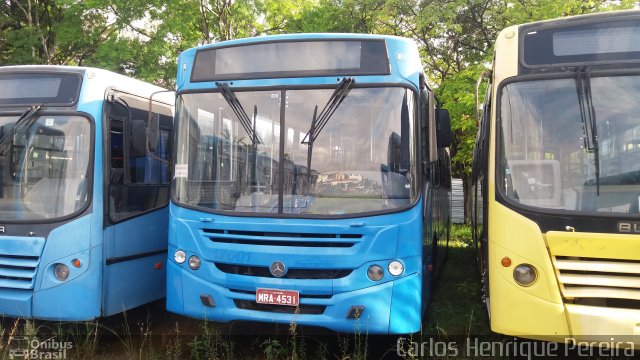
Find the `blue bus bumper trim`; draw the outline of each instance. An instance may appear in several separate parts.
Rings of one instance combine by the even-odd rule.
[[[32,300],[33,290],[0,289],[0,314],[17,317],[28,318],[32,316]]]
[[[236,292],[203,280],[169,260],[167,269],[168,283],[167,310],[196,318],[222,322],[241,320],[288,324],[295,320],[296,324],[323,327],[339,332],[352,333],[356,331],[373,334],[404,334],[420,331],[421,274],[409,275],[398,279],[362,289],[333,295],[329,298],[306,298],[301,293],[300,308],[311,308],[321,313],[307,314],[294,314],[269,311],[243,309],[238,307],[238,302],[253,303],[256,295],[246,292]],[[364,306],[365,310],[359,319],[346,319],[351,306]],[[201,300],[200,295],[211,295],[215,303],[215,307],[206,307]],[[195,291],[183,294],[183,289],[198,289]]]

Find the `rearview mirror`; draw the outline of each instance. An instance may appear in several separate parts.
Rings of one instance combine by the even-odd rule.
[[[161,111],[157,112],[154,112],[154,105],[159,105],[159,103],[154,104],[153,99],[154,95],[161,93],[174,92],[170,90],[161,90],[153,93],[149,96],[148,103],[148,115],[147,124],[148,128],[146,136],[145,145],[149,152],[154,152],[156,148],[160,125],[160,117]]]
[[[150,152],[155,152],[156,148],[157,141],[159,129],[159,118],[160,118],[159,114],[153,114],[149,111],[148,124],[148,129],[146,137],[147,147]]]
[[[438,109],[436,113],[437,133],[437,144],[439,148],[444,148],[450,146],[452,142],[452,133],[451,129],[450,116],[448,110],[444,109]]]
[[[130,148],[129,157],[141,157],[146,155],[146,144],[147,140],[146,133],[146,128],[144,120],[132,120],[130,124],[130,139],[129,150]]]

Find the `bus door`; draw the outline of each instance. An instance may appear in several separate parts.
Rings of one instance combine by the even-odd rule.
[[[107,95],[105,123],[106,130],[105,147],[105,202],[104,231],[105,263],[103,315],[114,314],[165,297],[165,264],[167,248],[167,234],[170,169],[170,143],[172,128],[172,114],[170,106],[154,102],[150,117],[148,99],[118,92],[110,91]],[[155,141],[147,139],[149,120],[158,121],[159,127]]]

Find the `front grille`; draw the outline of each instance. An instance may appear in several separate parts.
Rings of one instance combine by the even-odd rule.
[[[640,309],[640,300],[620,299],[596,298],[581,298],[575,299],[567,300],[567,302],[577,305],[594,306],[604,307],[619,308],[636,310]]]
[[[296,313],[296,309],[298,309],[297,314],[306,314],[319,315],[324,313],[326,306],[320,305],[307,305],[301,304],[297,307],[277,305],[267,304],[259,304],[254,301],[246,300],[241,300],[235,299],[234,302],[237,308],[245,310],[262,311],[262,312],[283,313],[292,314]]]
[[[632,260],[556,256],[554,260],[563,297],[572,303],[590,305],[622,307],[637,306],[640,302],[640,261]]]
[[[0,254],[0,288],[19,289],[32,289],[34,285],[34,280],[36,273],[39,260],[39,257],[35,256],[24,256],[18,255]]]
[[[361,234],[348,234],[306,233],[295,233],[275,232],[253,231],[213,229],[202,229],[203,235],[208,238],[213,242],[218,243],[246,245],[255,245],[289,247],[337,248],[349,248],[354,246],[364,236]]]
[[[351,274],[353,270],[347,269],[289,269],[283,278],[288,279],[338,279],[343,278]],[[269,267],[236,265],[220,263],[215,262],[214,265],[221,271],[225,273],[239,275],[259,277],[274,277],[271,273]]]

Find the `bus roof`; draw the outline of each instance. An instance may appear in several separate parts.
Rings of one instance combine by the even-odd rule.
[[[629,17],[631,18],[640,16],[640,10],[620,10],[616,11],[611,11],[587,14],[574,15],[551,19],[514,25],[506,28],[502,31],[511,30],[515,28],[532,27],[559,27],[573,24],[581,22],[586,22],[603,20],[611,18],[618,18],[622,21],[622,18]]]
[[[67,66],[59,65],[14,65],[10,66],[0,66],[0,73],[13,72],[69,72],[81,74],[86,81],[90,81],[97,86],[104,88],[113,88],[122,91],[135,93],[135,95],[147,98],[152,94],[159,91],[166,91],[166,89],[149,83],[107,70],[90,67]],[[154,95],[154,100],[173,105],[174,101],[174,96],[173,92],[165,92]]]
[[[497,41],[499,41],[508,33],[516,33],[520,30],[521,31],[526,28],[549,28],[560,27],[582,22],[587,22],[603,20],[614,18],[621,20],[626,17],[632,18],[636,17],[640,17],[640,10],[619,10],[617,11],[612,11],[596,13],[575,15],[532,22],[512,25],[503,29],[497,37]]]
[[[275,41],[302,40],[317,39],[348,39],[352,40],[367,39],[377,39],[402,42],[409,44],[413,44],[413,41],[407,38],[389,35],[364,34],[346,33],[299,33],[295,34],[288,34],[268,35],[244,38],[225,41],[202,45],[192,48],[195,49],[201,49],[223,47],[237,45],[243,45],[255,43]]]
[[[334,33],[314,33],[310,34],[290,34],[263,36],[233,40],[203,45],[189,49],[181,53],[178,68],[177,91],[204,89],[210,89],[215,86],[215,81],[233,81],[233,87],[324,84],[335,85],[336,77],[349,76],[357,78],[359,82],[378,83],[412,83],[417,86],[422,67],[417,47],[413,40],[395,36],[383,35]],[[203,76],[200,71],[204,69],[215,74],[216,55],[211,52],[233,49],[238,51],[226,51],[224,61],[237,71],[229,71],[220,76],[208,74]],[[365,48],[365,44],[378,43],[375,54],[381,54],[380,47],[386,52],[384,60],[371,56],[371,47]],[[341,46],[309,46],[309,44],[321,44],[329,41],[338,43],[342,42]],[[210,53],[206,62],[198,64],[199,54]],[[304,48],[285,48],[287,43],[296,44],[306,43]],[[233,56],[245,65],[235,66],[238,61],[227,61]],[[356,66],[331,67],[336,64],[345,64],[349,63]],[[300,67],[288,69],[287,66]],[[262,53],[253,49],[264,50]],[[253,59],[253,54],[259,54]],[[250,50],[251,45],[256,47]]]
[[[542,71],[565,72],[580,66],[596,66],[612,68],[622,68],[637,65],[640,61],[640,45],[637,41],[640,36],[640,10],[628,10],[579,15],[516,25],[506,28],[499,33],[495,45],[494,67],[496,82],[511,76],[528,74]]]

